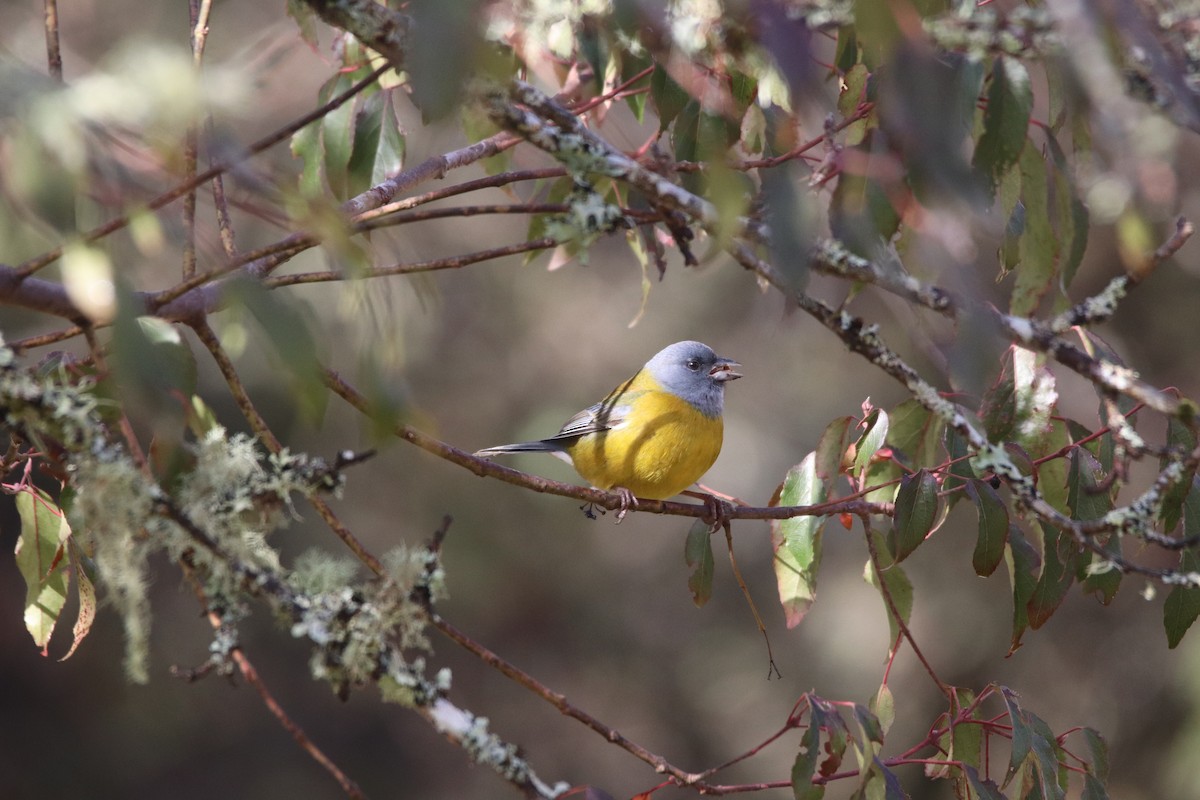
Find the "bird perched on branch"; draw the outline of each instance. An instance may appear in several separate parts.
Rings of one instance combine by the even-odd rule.
[[[618,386],[603,400],[572,416],[556,435],[542,440],[489,447],[474,453],[481,458],[516,452],[545,452],[569,462],[582,477],[597,488],[616,492],[622,497],[618,520],[641,498],[659,500],[678,495],[699,479],[714,463],[722,447],[724,390],[726,382],[742,377],[738,363],[716,355],[710,347],[694,340],[671,344],[653,357],[632,377]]]

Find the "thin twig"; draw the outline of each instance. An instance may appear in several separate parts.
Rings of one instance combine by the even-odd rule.
[[[322,118],[374,83],[389,67],[381,66],[345,92],[333,98],[322,106],[255,142],[235,158],[220,161],[205,171],[150,200],[145,206],[145,210],[156,211],[249,158],[277,144],[307,125]],[[129,224],[131,218],[127,215],[121,215],[76,237],[75,242],[90,243],[124,228]],[[18,281],[26,278],[59,259],[63,251],[61,245],[16,267]]]
[[[44,21],[48,63],[48,72],[51,78],[59,82],[63,82],[63,70],[60,43],[60,37],[57,0],[44,0]]]
[[[871,535],[869,518],[859,515],[864,528],[864,534],[872,565],[878,581],[878,587],[890,614],[904,638],[908,641],[918,659],[939,689],[948,698],[953,699],[952,689],[942,681],[924,655],[903,618],[887,584],[879,558],[879,554]]]

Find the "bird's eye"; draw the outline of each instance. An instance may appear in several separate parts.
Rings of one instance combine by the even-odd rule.
[[[697,371],[700,366],[699,360],[695,358],[689,358],[686,363],[687,368],[692,371]]]

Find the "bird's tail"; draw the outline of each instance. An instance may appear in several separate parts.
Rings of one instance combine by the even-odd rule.
[[[558,454],[563,452],[563,447],[558,443],[546,441],[530,441],[496,446],[482,449],[475,452],[473,456],[484,458],[508,453],[531,452],[542,452]]]

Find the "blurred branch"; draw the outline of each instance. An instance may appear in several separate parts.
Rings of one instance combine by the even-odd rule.
[[[146,211],[156,211],[244,161],[286,139],[305,126],[322,118],[374,83],[390,67],[384,66],[375,70],[360,82],[322,106],[255,142],[236,158],[217,162],[214,166],[150,200],[144,207]],[[0,302],[35,308],[22,301],[24,296],[18,292],[10,293],[2,291],[6,283],[19,289],[22,281],[62,257],[62,247],[57,247],[14,268],[0,266]],[[123,215],[79,235],[78,241],[88,244],[129,226],[129,215]],[[15,272],[15,278],[8,272]]]
[[[44,0],[44,21],[48,66],[49,76],[60,83],[63,79],[63,69],[60,42],[60,33],[57,4],[57,0]]]

